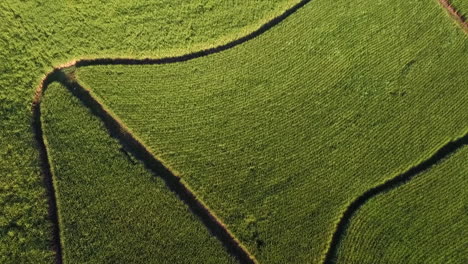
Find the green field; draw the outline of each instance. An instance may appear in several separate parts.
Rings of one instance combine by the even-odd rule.
[[[342,243],[337,263],[464,263],[468,262],[467,247],[468,227],[467,209],[468,195],[466,191],[468,187],[468,167],[465,163],[468,159],[468,148],[465,147],[447,160],[422,174],[406,185],[378,197],[364,206],[354,219],[345,238]]]
[[[77,70],[78,80],[93,91],[156,155],[181,176],[220,217],[262,263],[316,263],[320,261],[344,208],[358,195],[424,159],[447,142],[468,132],[468,91],[460,88],[468,84],[468,71],[461,66],[468,60],[468,40],[459,29],[453,26],[438,6],[416,1],[393,1],[348,3],[341,1],[315,1],[297,12],[292,17],[256,39],[230,50],[184,63],[150,66],[108,66],[84,67]],[[420,10],[409,17],[404,10]],[[333,19],[334,13],[342,14],[337,21]]]
[[[0,263],[52,262],[54,257],[51,226],[59,226],[62,254],[56,255],[66,263],[234,263],[236,256],[210,231],[215,228],[201,218],[144,158],[142,163],[140,150],[121,145],[119,133],[128,133],[168,168],[195,197],[259,263],[322,263],[349,208],[364,194],[427,160],[451,141],[466,142],[468,131],[468,37],[436,1],[403,0],[311,1],[277,24],[242,43],[209,55],[181,62],[163,63],[139,59],[182,55],[228,43],[246,36],[294,5],[299,0],[215,1],[156,0],[138,4],[115,0],[104,5],[87,1],[8,1],[0,3],[0,54],[5,58],[0,77],[0,171],[5,176],[0,178]],[[434,160],[435,165],[412,179],[365,201],[350,218],[336,255],[337,263],[456,263],[465,261],[467,240],[462,230],[468,220],[465,210],[467,205],[464,176],[468,167],[463,159],[466,147],[447,158]],[[47,213],[47,200],[31,118],[31,101],[38,83],[54,66],[80,59],[102,65],[71,67],[64,72],[90,92],[120,127],[110,132],[102,123],[102,113],[91,112],[85,104],[56,82],[49,85],[42,101],[42,126],[57,199],[58,225]],[[465,0],[452,2],[460,10],[468,10]],[[107,58],[136,59],[130,63]],[[52,81],[60,81],[56,75],[49,75]],[[444,225],[451,228],[435,234]]]

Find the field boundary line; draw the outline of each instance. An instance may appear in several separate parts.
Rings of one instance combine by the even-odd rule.
[[[446,10],[449,15],[450,16],[457,22],[464,32],[468,34],[468,23],[464,15],[462,15],[460,11],[452,4],[450,0],[438,0],[439,4]]]
[[[284,11],[284,12],[258,27],[257,29],[239,38],[223,44],[214,47],[208,48],[193,52],[187,53],[182,55],[157,58],[144,58],[140,59],[130,58],[120,58],[116,57],[112,58],[96,58],[86,59],[86,58],[74,61],[73,65],[77,67],[93,66],[98,65],[146,65],[167,64],[186,61],[206,56],[224,51],[237,46],[255,38],[261,35],[278,24],[313,0],[302,0],[297,3]]]
[[[429,157],[412,166],[405,171],[366,191],[352,201],[347,207],[338,222],[337,222],[335,230],[329,243],[323,261],[324,264],[332,264],[336,263],[337,251],[341,241],[344,237],[348,227],[353,217],[359,209],[371,199],[377,196],[399,187],[408,182],[421,173],[444,161],[448,157],[460,149],[468,144],[468,133],[463,136],[452,140],[446,143]]]
[[[57,68],[42,80],[40,92],[33,105],[33,128],[40,155],[41,167],[44,174],[44,183],[48,197],[49,209],[49,216],[52,222],[53,242],[52,248],[56,251],[55,261],[59,264],[63,264],[63,247],[61,237],[60,220],[57,200],[56,185],[53,175],[53,169],[47,147],[47,143],[43,128],[41,108],[41,100],[50,83],[59,82],[84,104],[96,116],[103,122],[111,137],[115,138],[131,153],[144,164],[144,166],[157,176],[164,180],[166,185],[181,201],[185,203],[191,212],[196,215],[210,232],[214,236],[219,240],[229,253],[242,263],[253,264],[258,264],[257,260],[239,240],[234,235],[212,210],[201,200],[197,196],[193,191],[184,181],[161,162],[142,142],[139,138],[135,136],[125,124],[117,117],[89,90],[70,78],[63,70],[68,68],[61,69]]]

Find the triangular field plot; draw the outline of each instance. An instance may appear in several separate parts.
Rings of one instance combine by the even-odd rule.
[[[148,170],[137,160],[114,138],[110,136],[101,121],[62,85],[54,82],[48,88],[42,101],[42,121],[56,193],[63,263],[237,263],[221,244],[177,197],[166,186],[162,179]]]

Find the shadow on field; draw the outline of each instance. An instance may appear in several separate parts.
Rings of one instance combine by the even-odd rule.
[[[179,56],[154,59],[150,58],[142,59],[120,58],[104,58],[84,59],[70,62],[56,68],[44,78],[36,91],[32,106],[33,116],[33,128],[40,156],[41,165],[44,175],[44,183],[48,197],[49,209],[49,216],[53,225],[53,249],[56,253],[56,262],[61,264],[63,260],[59,221],[57,211],[57,205],[52,174],[42,127],[40,106],[42,97],[50,83],[57,81],[64,85],[88,107],[103,121],[111,135],[119,140],[125,151],[127,150],[144,163],[146,167],[164,180],[169,188],[179,196],[188,206],[193,213],[197,215],[210,231],[214,235],[221,241],[228,251],[242,263],[258,263],[255,259],[247,250],[229,231],[226,227],[202,202],[197,199],[190,189],[147,150],[145,146],[126,130],[123,125],[108,113],[96,99],[91,96],[88,91],[76,82],[69,71],[76,67],[99,65],[133,65],[164,64],[182,62],[220,52],[234,47],[261,35],[287,18],[312,0],[302,0],[279,15],[262,25],[256,30],[246,35],[225,44]]]
[[[156,59],[149,58],[143,59],[119,58],[105,58],[83,59],[76,62],[76,67],[92,66],[99,65],[145,65],[166,64],[186,61],[216,53],[229,49],[244,43],[254,38],[259,36],[278,24],[304,6],[313,0],[303,0],[286,10],[280,15],[271,19],[271,20],[262,25],[256,30],[244,36],[222,45],[195,52],[194,52],[179,56],[168,57]]]
[[[55,253],[55,263],[62,264],[63,259],[62,252],[62,246],[60,236],[60,227],[59,223],[56,196],[50,164],[47,148],[45,144],[42,125],[41,112],[40,106],[42,93],[44,92],[50,83],[65,77],[62,72],[58,70],[54,70],[43,79],[41,86],[43,89],[40,94],[36,94],[32,107],[33,118],[32,123],[32,128],[35,136],[37,147],[39,153],[40,165],[44,174],[43,184],[45,186],[48,203],[48,214],[52,224],[52,236],[51,247]]]
[[[56,81],[61,83],[65,86],[89,108],[97,116],[103,121],[111,136],[117,138],[123,146],[123,150],[131,153],[156,175],[164,179],[166,185],[184,201],[193,213],[197,215],[214,236],[220,240],[228,251],[242,263],[258,263],[255,259],[216,216],[200,201],[184,183],[158,160],[152,154],[142,143],[131,134],[127,130],[119,121],[103,108],[101,104],[83,87],[74,80],[73,76],[69,71],[76,67],[99,65],[150,65],[182,62],[220,52],[234,47],[261,35],[287,18],[312,0],[302,0],[278,16],[273,18],[251,33],[225,44],[179,56],[169,57],[156,59],[152,58],[141,59],[121,58],[105,58],[83,59],[71,62],[56,68],[43,79],[36,92],[32,106],[33,116],[33,128],[39,152],[41,165],[44,175],[44,183],[48,197],[49,209],[49,216],[53,225],[53,243],[52,247],[56,252],[56,263],[62,263],[62,248],[60,237],[60,228],[57,210],[56,195],[54,189],[53,179],[46,146],[43,134],[40,105],[42,96],[50,83]],[[325,264],[335,263],[338,245],[344,234],[351,219],[357,210],[372,197],[404,184],[422,171],[426,170],[463,146],[467,145],[468,135],[448,143],[427,160],[390,180],[365,192],[348,206],[336,228],[324,259]],[[452,6],[448,0],[438,0],[449,13],[462,27],[468,34],[468,25],[465,18]],[[406,74],[411,65],[401,73]]]
[[[462,29],[468,34],[468,24],[465,15],[462,14],[460,10],[458,10],[456,6],[453,5],[451,0],[438,0],[440,4],[455,21],[458,25],[459,24]]]
[[[163,179],[170,190],[176,194],[203,223],[214,236],[218,238],[229,253],[235,257],[242,263],[258,263],[255,259],[227,228],[195,195],[183,182],[157,159],[135,136],[128,132],[127,128],[115,117],[110,114],[99,101],[94,98],[89,91],[74,80],[72,73],[68,73],[63,70],[55,70],[43,80],[43,94],[49,84],[56,81],[62,84],[100,119],[104,124],[111,136],[118,139],[124,150],[130,153],[144,164],[155,176]],[[379,185],[368,190],[355,199],[346,209],[336,227],[324,259],[323,264],[336,264],[337,251],[341,241],[345,235],[352,218],[363,205],[375,196],[385,193],[406,183],[422,172],[429,169],[468,144],[468,134],[449,142],[425,160],[393,178]],[[44,182],[49,198],[49,215],[53,222],[53,238],[54,248],[57,253],[56,259],[58,263],[62,263],[62,252],[60,240],[60,233],[55,194],[52,175],[46,147],[43,136],[40,107],[40,101],[33,103],[34,120],[33,121],[36,138],[39,146],[42,167],[46,177]]]

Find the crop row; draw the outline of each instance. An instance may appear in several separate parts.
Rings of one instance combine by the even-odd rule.
[[[32,114],[30,110],[33,91],[44,74],[50,71],[52,65],[58,65],[76,58],[119,56],[123,57],[162,56],[166,54],[179,54],[224,43],[245,35],[291,6],[297,3],[297,0],[263,0],[259,1],[227,0],[210,1],[162,0],[154,0],[141,2],[117,0],[109,0],[104,3],[96,1],[76,1],[68,2],[56,0],[44,1],[39,0],[23,1],[0,1],[0,56],[2,60],[0,70],[0,186],[0,263],[50,263],[54,257],[52,249],[51,222],[47,212],[47,200],[43,183],[38,152],[31,127]]]
[[[465,5],[453,5],[452,1],[448,0],[439,0],[439,1],[442,6],[455,21],[468,35],[468,21],[466,21],[466,18],[463,12],[458,8]]]
[[[468,2],[464,0],[450,0],[448,1],[454,8],[454,9],[458,10],[459,13],[465,17],[462,18],[466,21],[468,13]]]

